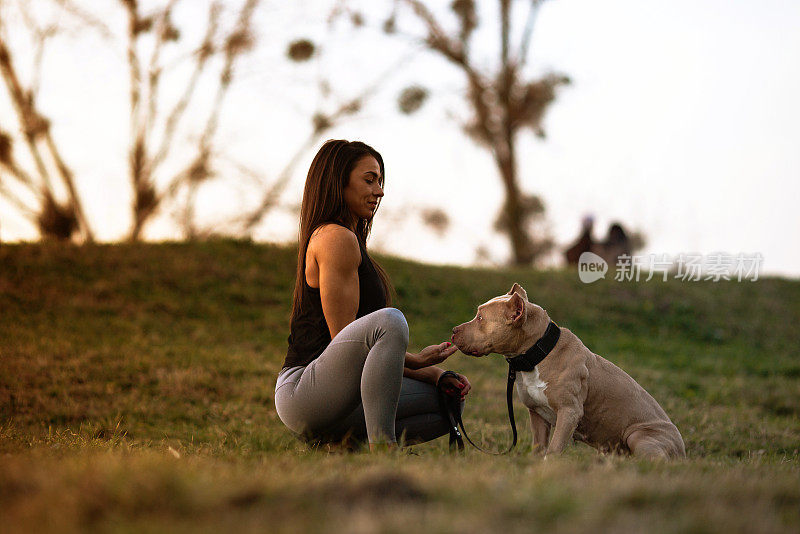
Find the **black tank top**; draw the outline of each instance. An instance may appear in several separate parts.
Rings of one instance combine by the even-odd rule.
[[[331,341],[330,332],[323,313],[319,288],[309,286],[303,271],[302,302],[298,315],[291,322],[287,355],[284,362],[283,367],[303,366],[307,365],[319,356]],[[358,267],[359,287],[359,304],[356,319],[380,309],[386,307],[386,290],[363,244],[359,243],[361,254],[361,262]]]

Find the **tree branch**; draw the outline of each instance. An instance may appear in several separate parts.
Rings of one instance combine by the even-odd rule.
[[[34,37],[34,50],[32,66],[32,79],[29,87],[29,91],[34,101],[38,96],[40,83],[43,58],[46,43],[48,39],[56,34],[59,30],[58,23],[51,24],[45,27],[41,27],[30,12],[30,5],[24,4],[19,4],[19,11],[25,24]]]
[[[426,46],[444,57],[463,71],[467,79],[469,91],[469,97],[476,113],[476,119],[475,124],[467,128],[485,142],[491,144],[495,134],[490,126],[492,118],[492,113],[487,102],[490,101],[490,84],[478,70],[470,63],[460,42],[446,35],[441,26],[427,7],[419,0],[398,0],[408,5],[426,26],[429,33],[428,37],[424,40]]]
[[[452,62],[462,67],[471,67],[466,56],[464,48],[460,40],[448,36],[429,9],[419,0],[401,0],[410,7],[417,16],[426,26],[429,34],[425,42],[431,49],[435,50],[444,56]]]
[[[140,120],[141,112],[139,106],[141,98],[141,69],[140,60],[137,50],[137,43],[140,30],[139,21],[138,4],[137,0],[121,0],[127,12],[128,24],[127,58],[129,70],[130,84],[129,92],[130,108],[130,115],[132,138],[138,138],[140,129]]]
[[[53,191],[51,179],[43,158],[39,149],[36,145],[35,139],[40,134],[42,129],[48,127],[46,121],[35,111],[31,93],[24,91],[17,75],[11,55],[4,38],[0,32],[0,69],[5,82],[13,105],[17,113],[19,122],[22,127],[27,145],[36,166],[39,176],[43,183],[42,187],[49,191]],[[0,26],[3,22],[0,18]]]
[[[523,33],[517,64],[521,66],[525,65],[535,23],[538,17],[539,8],[543,0],[531,0],[529,13]]]
[[[221,109],[233,79],[233,72],[235,61],[249,46],[251,38],[251,22],[253,13],[260,0],[245,0],[238,17],[236,24],[226,40],[224,50],[225,58],[211,110],[198,144],[198,154],[189,167],[175,176],[170,182],[163,194],[158,196],[158,203],[174,195],[180,187],[186,180],[199,182],[210,174],[209,163],[211,144],[218,127]]]
[[[0,160],[0,167],[6,171],[6,173],[12,177],[24,186],[41,200],[45,197],[42,192],[42,188],[38,187],[33,178],[22,168],[15,162],[12,156],[8,153],[8,157]]]
[[[226,40],[225,47],[225,61],[221,73],[211,112],[205,126],[200,143],[201,151],[208,147],[218,127],[219,117],[224,100],[232,82],[235,62],[240,55],[252,45],[251,24],[252,15],[260,0],[246,0],[240,11],[236,26]]]
[[[26,204],[0,179],[0,197],[3,198],[15,207],[28,219],[32,222],[35,222],[37,218],[37,211]],[[2,178],[2,174],[0,174],[0,178]]]
[[[169,0],[168,4],[163,8],[158,16],[155,25],[155,40],[149,63],[148,72],[148,108],[145,127],[148,136],[152,133],[158,108],[158,92],[160,79],[162,71],[159,65],[160,56],[163,46],[167,39],[171,34],[168,27],[170,23],[169,18],[174,7],[178,0]]]
[[[201,46],[196,53],[195,67],[190,78],[185,87],[181,97],[168,115],[165,125],[164,132],[159,148],[148,164],[148,173],[152,175],[165,159],[170,150],[177,127],[196,89],[200,77],[213,53],[214,47],[213,42],[218,28],[217,21],[221,7],[218,2],[213,2],[209,8],[208,25]]]
[[[102,38],[110,41],[114,40],[114,36],[108,26],[98,18],[87,12],[73,3],[71,0],[52,0],[57,4],[65,11],[79,20],[87,26],[92,28],[98,32]]]
[[[61,177],[66,187],[69,194],[71,204],[75,212],[78,223],[84,232],[84,236],[88,242],[93,242],[94,238],[93,233],[84,212],[80,198],[77,190],[72,172],[67,166],[61,156],[57,148],[49,128],[44,133],[44,138]]]
[[[499,0],[500,5],[501,23],[501,65],[506,66],[509,62],[509,43],[510,21],[510,0]]]
[[[13,104],[18,115],[19,122],[24,132],[24,137],[42,183],[39,187],[33,185],[33,181],[27,174],[11,173],[28,183],[31,190],[38,191],[40,200],[49,201],[55,206],[55,195],[50,173],[45,163],[42,151],[38,145],[36,140],[44,140],[61,179],[66,187],[69,198],[68,207],[87,241],[93,241],[93,233],[82,207],[72,174],[58,151],[50,130],[50,123],[36,108],[36,95],[38,88],[38,75],[34,74],[35,82],[31,89],[24,90],[16,72],[10,51],[0,31],[0,68]],[[21,11],[36,39],[34,66],[35,73],[40,68],[46,40],[58,30],[57,26],[51,26],[43,30],[39,28],[25,8]],[[44,201],[42,208],[47,211],[47,205]],[[0,30],[2,29],[2,19],[0,19]],[[19,166],[13,165],[20,172]]]

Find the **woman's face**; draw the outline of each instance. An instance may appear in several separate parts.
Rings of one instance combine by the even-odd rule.
[[[356,164],[350,174],[348,183],[343,192],[345,202],[353,215],[358,219],[371,219],[377,207],[379,199],[385,194],[379,183],[380,173],[380,167],[377,160],[372,156],[363,156]]]

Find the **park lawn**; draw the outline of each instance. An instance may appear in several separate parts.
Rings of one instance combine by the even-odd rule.
[[[366,454],[312,449],[293,439],[278,420],[272,401],[274,382],[284,356],[296,253],[295,249],[232,241],[212,241],[195,244],[140,244],[75,247],[62,245],[0,245],[0,531],[210,531],[231,530],[281,532],[526,532],[544,529],[567,532],[798,532],[800,526],[800,281],[768,278],[752,282],[599,282],[583,285],[573,270],[468,269],[422,265],[393,258],[380,258],[396,287],[396,303],[409,319],[412,348],[447,340],[452,326],[472,318],[476,305],[508,289],[515,280],[561,325],[573,330],[589,348],[621,366],[658,399],[684,435],[689,459],[667,464],[600,456],[582,444],[571,445],[561,459],[533,456],[525,409],[517,405],[522,441],[513,454],[494,458],[469,449],[464,457],[448,455],[446,438],[401,452]],[[497,450],[510,440],[504,406],[505,368],[502,357],[471,358],[456,354],[446,365],[467,375],[473,384],[465,419],[472,436]]]

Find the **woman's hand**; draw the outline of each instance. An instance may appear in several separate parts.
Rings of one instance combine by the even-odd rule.
[[[463,401],[465,397],[471,388],[471,385],[465,376],[458,373],[456,373],[457,377],[451,376],[446,376],[440,379],[442,390],[447,394],[454,397],[459,397],[459,400]]]
[[[412,369],[419,369],[439,364],[453,354],[458,350],[457,346],[449,342],[445,342],[438,345],[432,345],[423,349],[417,354],[407,354],[406,358],[405,367]]]

